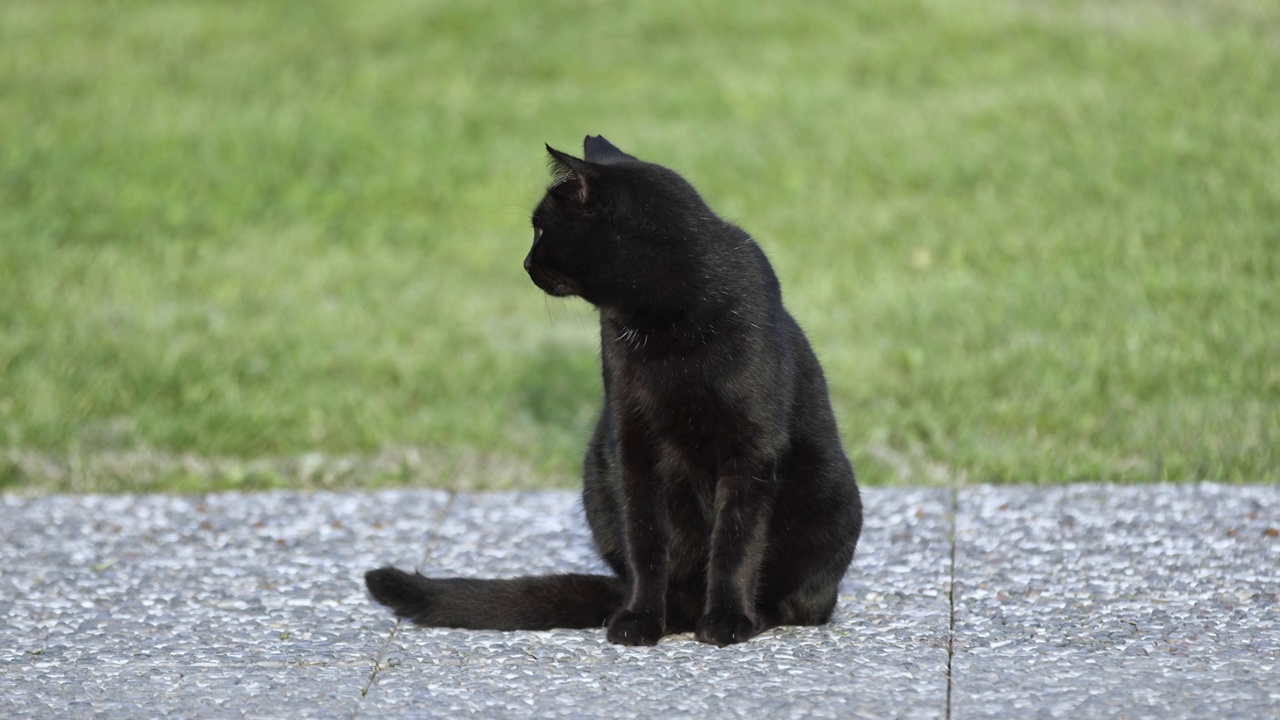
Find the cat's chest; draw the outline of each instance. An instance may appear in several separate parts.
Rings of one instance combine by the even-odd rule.
[[[734,402],[721,381],[708,368],[692,363],[674,362],[638,363],[625,366],[617,375],[614,384],[618,391],[614,399],[623,421],[643,425],[644,434],[666,447],[681,448],[693,455],[720,454],[742,430],[742,420]]]

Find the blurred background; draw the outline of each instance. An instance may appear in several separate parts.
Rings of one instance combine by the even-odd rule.
[[[528,216],[548,180],[543,142],[577,153],[588,132],[687,175],[719,213],[751,231],[773,260],[787,299],[824,362],[846,444],[863,483],[1277,480],[1280,467],[1280,5],[1256,0],[943,0],[893,3],[423,2],[81,2],[0,4],[0,488],[8,490],[190,490],[420,483],[459,487],[571,487],[600,397],[596,314],[586,303],[545,298],[520,268],[531,237]]]

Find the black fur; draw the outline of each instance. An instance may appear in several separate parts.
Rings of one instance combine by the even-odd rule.
[[[742,641],[777,624],[815,625],[828,621],[861,531],[861,505],[853,471],[841,447],[822,370],[803,332],[783,307],[779,284],[762,250],[744,231],[716,216],[683,178],[666,168],[628,156],[601,137],[588,136],[582,160],[549,148],[556,180],[533,214],[534,243],[523,264],[536,285],[552,295],[578,295],[599,308],[605,401],[584,459],[583,504],[598,552],[618,576],[563,575],[499,580],[432,579],[386,567],[366,574],[374,598],[422,625],[499,629],[608,626],[607,639],[622,644],[653,644],[666,634],[693,630],[699,640],[721,646]]]

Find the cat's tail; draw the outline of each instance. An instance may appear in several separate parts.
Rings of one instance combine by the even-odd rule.
[[[523,577],[508,579],[431,578],[390,567],[384,567],[365,573],[366,586],[377,601],[388,606],[399,616],[424,626],[503,630],[602,627],[621,605],[623,586],[619,578],[599,575],[573,574]]]

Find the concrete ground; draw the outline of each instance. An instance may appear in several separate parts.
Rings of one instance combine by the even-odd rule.
[[[902,717],[915,718],[1025,717],[1280,718],[1280,486],[989,486],[960,489],[866,489],[867,527],[830,626],[778,629],[739,646],[717,649],[678,635],[651,649],[608,645],[602,630],[498,633],[400,626],[364,593],[362,573],[386,562],[437,573],[489,576],[560,571],[603,571],[593,556],[576,495],[568,492],[457,494],[422,489],[343,494],[223,494],[198,497],[0,497],[0,717],[326,717]]]

